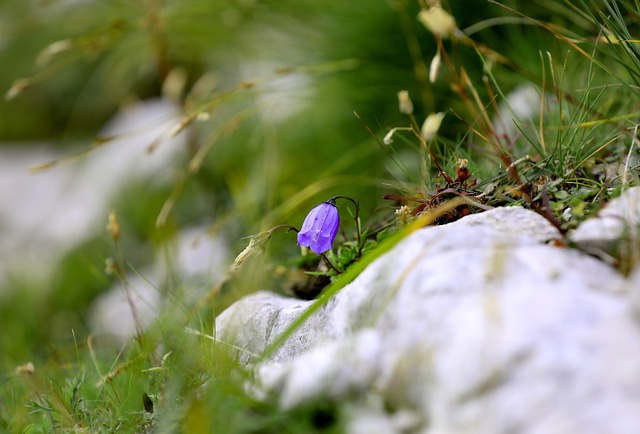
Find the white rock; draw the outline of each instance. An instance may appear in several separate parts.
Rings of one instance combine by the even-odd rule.
[[[208,225],[184,229],[176,235],[174,242],[164,248],[155,261],[154,266],[141,271],[137,274],[130,273],[128,279],[129,299],[121,282],[117,283],[107,291],[96,298],[91,304],[89,318],[90,328],[94,334],[104,335],[121,344],[135,335],[138,327],[143,330],[156,321],[164,302],[167,297],[163,297],[161,291],[168,291],[161,286],[167,279],[167,273],[175,273],[175,280],[181,282],[181,291],[170,293],[168,299],[172,304],[177,300],[184,300],[186,305],[194,304],[203,295],[203,289],[211,288],[221,278],[228,255],[226,242],[220,237],[211,237],[207,235]],[[132,307],[135,311],[138,323],[136,327]],[[166,260],[169,255],[171,261]]]
[[[619,240],[625,237],[638,237],[638,230],[640,226],[640,187],[634,187],[627,190],[618,197],[607,204],[597,213],[595,217],[589,219],[582,223],[571,235],[571,239],[576,242],[586,242],[597,240],[601,242],[604,240]]]
[[[504,137],[512,139],[522,135],[520,128],[526,128],[527,125],[537,125],[536,121],[539,117],[540,113],[540,108],[543,98],[539,88],[531,84],[525,84],[517,87],[507,94],[506,99],[499,103],[499,109],[492,121],[494,133],[498,137]],[[557,105],[549,95],[544,94],[544,104],[546,109],[553,108]]]
[[[144,330],[156,319],[156,315],[160,310],[162,298],[158,288],[153,285],[147,278],[140,275],[134,275],[129,277],[126,290],[122,283],[118,283],[110,290],[100,295],[94,300],[90,309],[89,321],[93,333],[99,335],[105,335],[116,342],[123,343],[135,335],[138,330]]]
[[[28,168],[67,157],[50,151],[51,146],[13,146],[5,144],[0,148],[0,224],[4,233],[0,240],[0,288],[9,274],[33,280],[45,289],[50,287],[49,283],[60,259],[78,245],[99,233],[104,233],[107,215],[117,196],[126,185],[142,180],[159,183],[168,181],[175,168],[175,164],[185,152],[185,134],[170,139],[169,132],[179,120],[179,108],[174,102],[158,99],[133,104],[117,114],[102,132],[102,136],[115,137],[76,162],[62,165],[40,173],[30,173]],[[149,146],[154,143],[158,145],[149,153]]]
[[[578,251],[542,243],[559,235],[541,216],[521,208],[505,208],[467,217],[448,225],[423,229],[410,235],[387,254],[377,260],[309,319],[276,353],[271,360],[257,367],[257,376],[265,388],[279,392],[282,405],[290,407],[318,397],[345,398],[356,392],[378,395],[396,409],[418,415],[416,426],[401,432],[448,433],[456,432],[498,433],[637,433],[640,426],[640,332],[629,293],[633,283],[608,265]],[[217,318],[217,337],[257,355],[311,304],[262,292],[243,298]],[[248,352],[238,352],[239,361],[249,364],[254,360]],[[350,432],[359,433],[356,416],[349,425]]]
[[[105,231],[107,215],[117,197],[127,185],[141,181],[150,185],[169,182],[185,152],[186,131],[173,138],[169,134],[180,119],[180,108],[176,103],[165,99],[155,99],[136,103],[122,109],[103,129],[101,136],[113,138],[75,162],[61,165],[40,173],[29,173],[30,167],[57,160],[68,156],[52,152],[51,146],[0,146],[0,227],[4,230],[0,242],[0,294],[11,287],[4,282],[11,275],[19,276],[44,292],[51,287],[50,282],[61,258],[81,243]],[[136,333],[131,304],[136,312],[140,327],[144,328],[155,321],[162,305],[161,289],[168,271],[175,272],[175,277],[185,289],[184,299],[189,303],[202,295],[202,289],[211,287],[226,267],[227,248],[224,239],[207,237],[207,226],[186,229],[177,235],[173,246],[167,246],[149,266],[129,274],[130,300],[126,298],[121,282],[94,300],[90,310],[89,319],[93,333],[110,335],[118,341],[125,341]]]
[[[420,417],[414,412],[403,410],[388,414],[384,409],[384,404],[379,396],[373,396],[369,395],[363,403],[347,403],[345,411],[348,418],[346,431],[351,434],[402,434],[416,429],[420,422]]]
[[[354,392],[361,392],[367,389],[379,374],[379,365],[370,362],[380,358],[384,349],[379,334],[371,330],[364,330],[356,334],[327,345],[320,345],[294,359],[291,363],[284,366],[263,364],[259,367],[264,385],[269,389],[276,388],[281,390],[280,403],[283,408],[291,408],[320,396],[331,398],[338,398]],[[309,375],[309,370],[313,370],[313,375]]]

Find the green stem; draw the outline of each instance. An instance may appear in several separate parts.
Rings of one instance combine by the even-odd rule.
[[[355,215],[354,215],[356,230],[358,246],[358,257],[361,257],[362,253],[363,244],[361,238],[361,230],[359,216],[359,206],[358,202],[351,198],[347,196],[342,195],[338,195],[331,198],[328,202],[336,201],[334,200],[339,199],[345,199],[350,201],[354,204],[355,208]]]
[[[325,253],[323,253],[319,256],[321,256],[327,266],[337,273],[339,276],[341,273],[341,271],[336,268],[330,260],[326,257]]]

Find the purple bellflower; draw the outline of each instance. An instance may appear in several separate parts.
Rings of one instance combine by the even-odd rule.
[[[312,251],[319,255],[331,249],[339,227],[339,214],[335,203],[335,199],[330,199],[329,201],[319,204],[311,210],[305,219],[301,229],[298,233],[297,237],[299,246],[310,247]]]

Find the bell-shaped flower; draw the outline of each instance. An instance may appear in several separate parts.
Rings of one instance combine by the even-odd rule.
[[[334,200],[322,203],[313,208],[304,220],[302,227],[297,236],[298,244],[305,247],[310,247],[312,251],[319,255],[331,249],[334,240],[337,234],[339,226],[339,214]]]

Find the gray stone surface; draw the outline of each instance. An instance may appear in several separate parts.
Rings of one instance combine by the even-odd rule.
[[[638,245],[640,224],[640,187],[635,187],[627,190],[614,200],[607,204],[593,217],[585,221],[569,235],[570,239],[586,251],[600,256],[604,254],[619,256],[621,248],[623,249],[631,243]]]
[[[371,265],[316,313],[266,362],[256,365],[251,354],[260,354],[310,303],[262,292],[241,299],[217,318],[217,338],[246,350],[237,352],[240,361],[256,369],[258,382],[253,387],[257,394],[269,390],[278,392],[282,406],[289,408],[322,396],[342,400],[350,415],[349,432],[448,433],[613,433],[640,433],[640,329],[637,319],[637,293],[640,289],[640,272],[625,278],[605,263],[576,250],[556,246],[546,241],[560,237],[554,228],[536,213],[518,207],[498,209],[464,218],[449,225],[426,228],[412,234]]]

